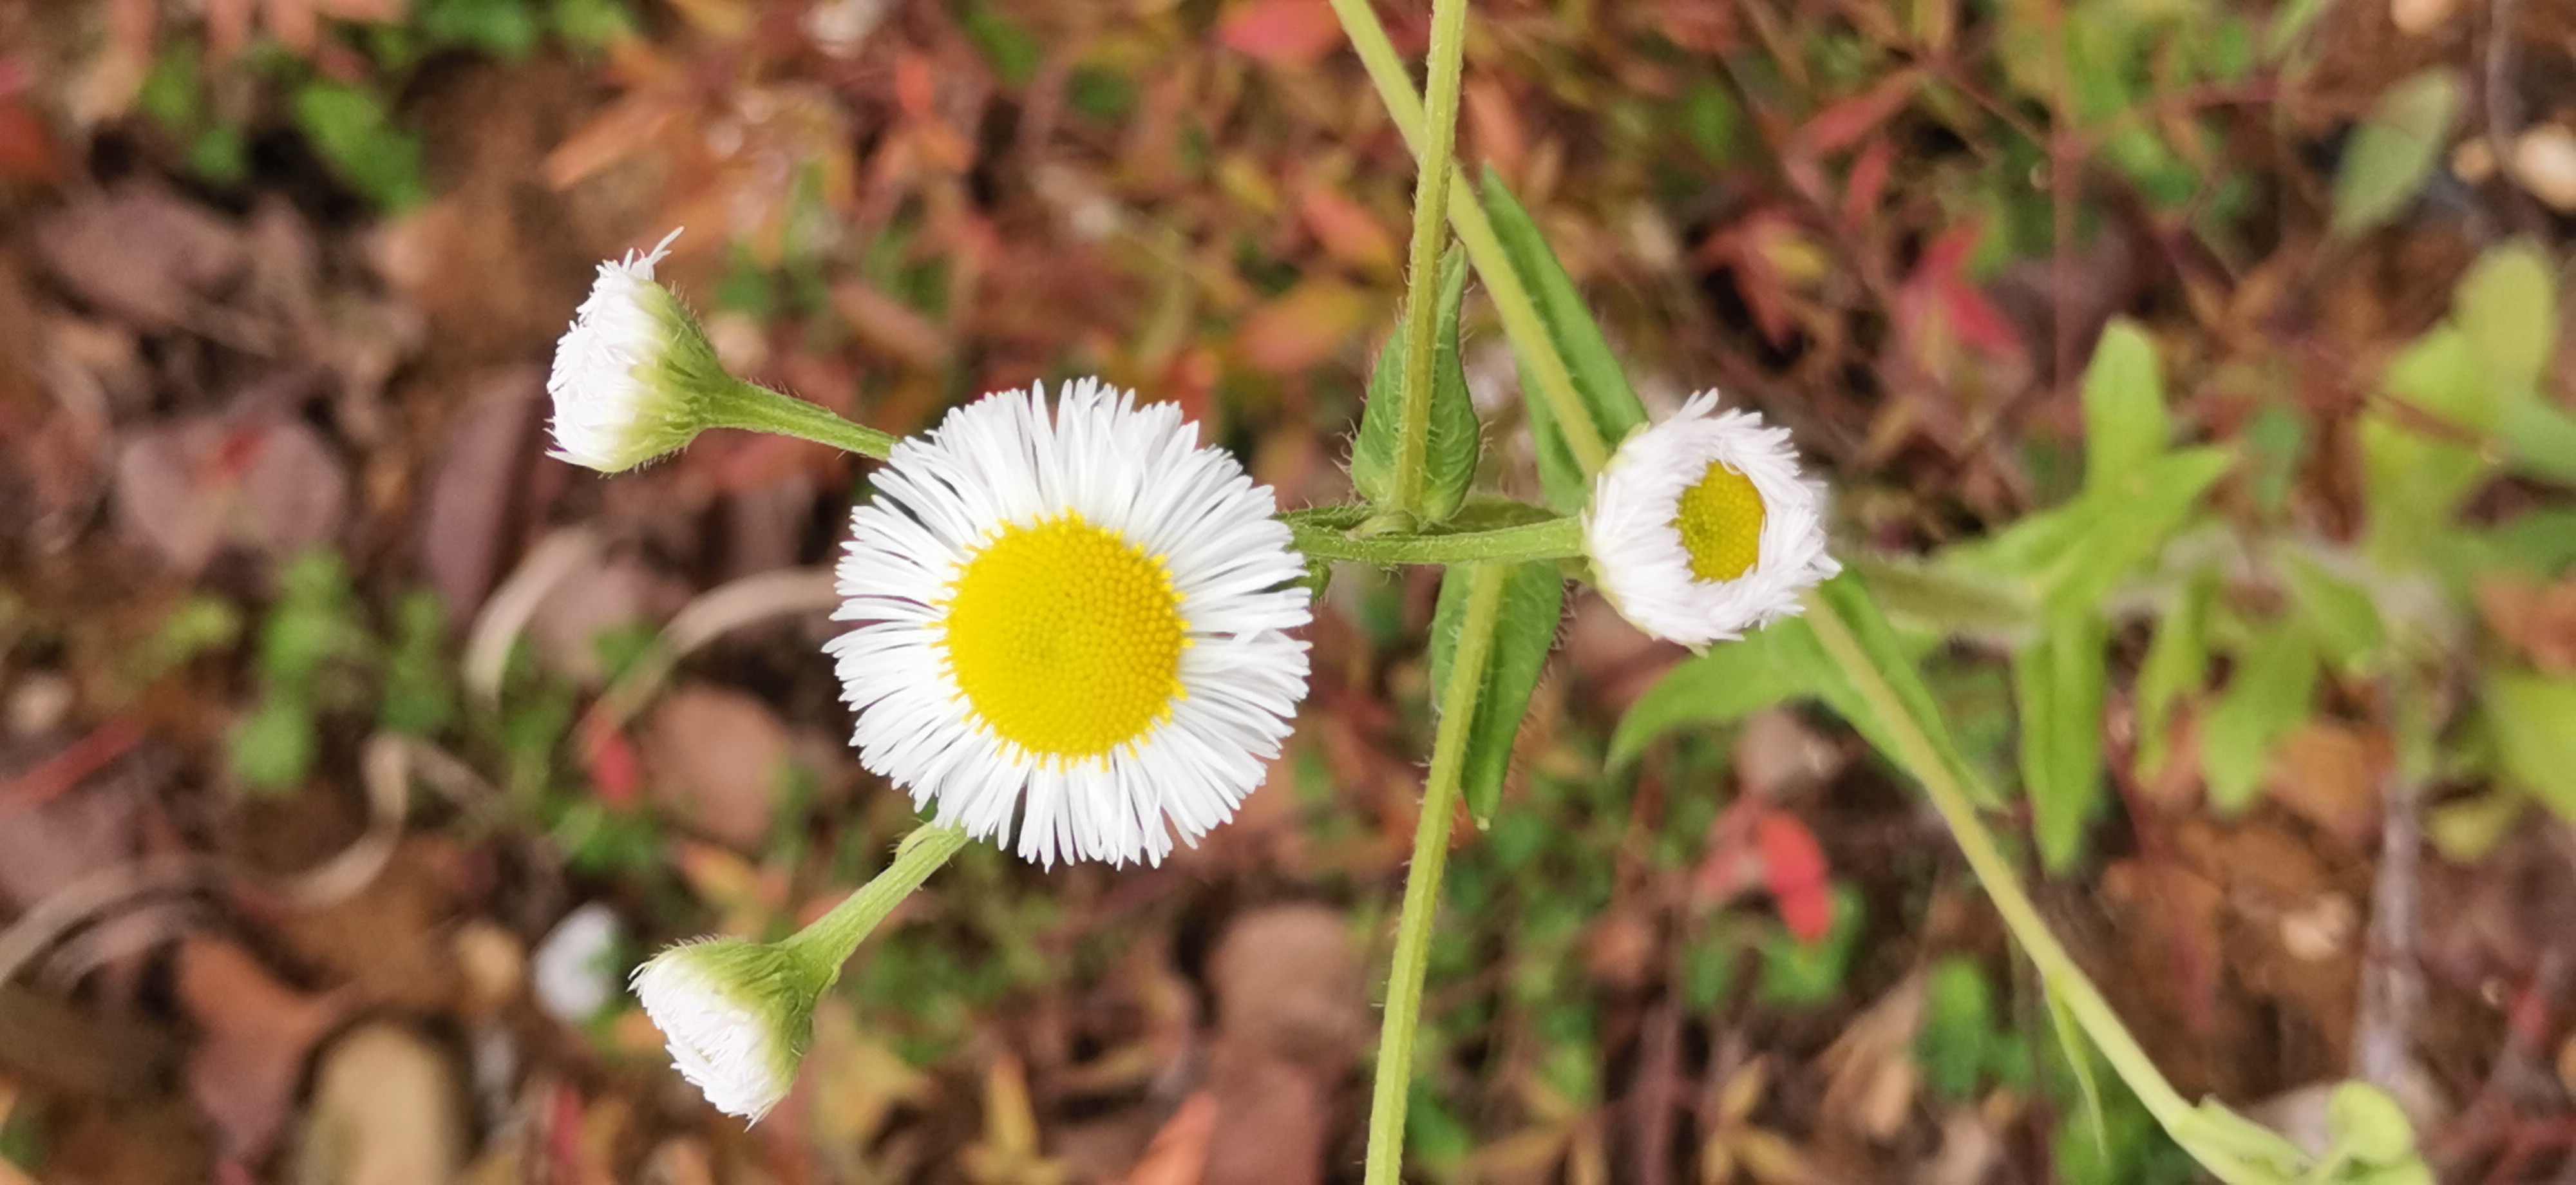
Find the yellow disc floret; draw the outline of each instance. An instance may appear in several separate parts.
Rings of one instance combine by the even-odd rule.
[[[1679,498],[1674,525],[1680,534],[1695,580],[1712,583],[1737,579],[1751,571],[1759,560],[1759,542],[1766,515],[1764,504],[1750,478],[1720,461],[1712,461],[1701,479]]]
[[[1178,594],[1162,557],[1149,555],[1122,536],[1070,512],[1029,525],[1011,525],[969,557],[954,583],[942,641],[950,668],[973,711],[999,735],[1040,757],[1068,761],[1102,757],[1169,717],[1182,691],[1178,663],[1189,641]]]

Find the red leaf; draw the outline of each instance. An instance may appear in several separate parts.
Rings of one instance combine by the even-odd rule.
[[[585,768],[601,799],[613,808],[626,809],[637,803],[640,786],[640,770],[632,743],[603,716],[595,714],[589,717],[583,730],[582,757]]]
[[[1218,35],[1221,45],[1256,59],[1282,66],[1312,66],[1342,42],[1340,25],[1325,0],[1256,0],[1229,10],[1219,24]]]
[[[62,152],[44,119],[19,98],[0,98],[0,180],[48,186],[61,180],[65,172]]]
[[[1828,868],[1823,852],[1811,832],[1793,815],[1781,811],[1764,814],[1756,824],[1757,842],[1763,858],[1765,882],[1777,902],[1784,923],[1801,942],[1815,942],[1826,936],[1832,928],[1834,904],[1828,881]]]
[[[1982,237],[1982,223],[1972,218],[1943,233],[1928,246],[1912,283],[1925,285],[1933,292],[1957,339],[1998,359],[2018,358],[2023,350],[2017,332],[1966,274],[1966,265]]]
[[[1884,136],[1873,139],[1856,157],[1846,189],[1841,216],[1846,227],[1856,230],[1865,225],[1882,200],[1891,172],[1894,150],[1893,142]]]
[[[1867,90],[1829,105],[1793,133],[1787,154],[1813,158],[1831,155],[1856,143],[1911,101],[1921,81],[1921,71],[1909,69],[1888,76]]]

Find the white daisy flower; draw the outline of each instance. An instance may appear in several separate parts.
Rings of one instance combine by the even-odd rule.
[[[908,786],[917,805],[938,804],[938,821],[1007,843],[1018,814],[1018,852],[1034,862],[1160,860],[1172,850],[1171,830],[1191,842],[1225,820],[1263,779],[1307,686],[1306,644],[1285,634],[1311,619],[1302,566],[1269,488],[1255,485],[1227,452],[1197,445],[1197,430],[1169,403],[1135,407],[1132,395],[1086,378],[1063,387],[1051,418],[1042,387],[994,394],[950,412],[936,431],[896,444],[872,502],[859,508],[837,582],[846,602],[836,618],[867,623],[828,644],[857,722],[854,740],[866,768]]]
[[[811,1036],[813,1006],[831,977],[783,945],[751,943],[735,939],[712,939],[683,944],[665,950],[636,970],[631,985],[651,1020],[664,1035],[676,1068],[720,1111],[756,1122],[788,1094]]]
[[[1801,478],[1786,428],[1765,428],[1759,414],[1743,411],[1716,412],[1717,392],[1695,394],[1673,418],[1628,437],[1599,476],[1585,520],[1587,547],[1600,589],[1625,618],[1648,633],[1698,649],[1801,612],[1800,592],[1841,570],[1825,550],[1822,485]]]
[[[601,262],[593,288],[558,345],[548,382],[556,458],[608,473],[631,468],[683,447],[707,425],[699,406],[709,396],[738,384],[723,370],[701,327],[670,291],[654,280],[655,269],[681,231],[675,230],[649,252],[630,252],[622,259]]]

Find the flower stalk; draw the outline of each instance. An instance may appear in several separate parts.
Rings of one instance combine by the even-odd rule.
[[[857,948],[885,918],[966,844],[969,835],[963,827],[924,825],[900,842],[890,865],[823,916],[786,940],[784,944],[810,959],[832,967],[832,982]]]
[[[856,424],[819,405],[735,378],[719,396],[704,401],[704,426],[733,428],[782,435],[818,443],[878,460],[889,458],[897,437]]]
[[[1417,149],[1419,172],[1411,239],[1402,381],[1399,391],[1399,436],[1391,508],[1418,516],[1424,509],[1425,474],[1437,334],[1441,252],[1448,238],[1446,218],[1462,68],[1466,0],[1435,0],[1427,68],[1430,98],[1426,132]]]
[[[1466,742],[1492,651],[1505,583],[1505,566],[1487,563],[1467,567],[1464,576],[1470,581],[1467,608],[1447,686],[1442,691],[1433,751],[1402,905],[1386,1000],[1374,1084],[1365,1175],[1367,1185],[1400,1185],[1414,1050],[1430,949],[1460,785]]]

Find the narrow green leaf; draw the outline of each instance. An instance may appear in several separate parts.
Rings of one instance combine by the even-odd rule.
[[[2508,467],[2518,474],[2576,487],[2576,417],[2539,397],[2535,392],[2509,401],[2502,412],[2498,435],[2503,445]]]
[[[2234,465],[2234,455],[2227,450],[2203,447],[2180,450],[2136,465],[2083,496],[2092,525],[2065,556],[2042,572],[2036,584],[2041,600],[2053,611],[2095,610],[2134,570],[2160,553],[2168,540],[2189,521],[2205,493]]]
[[[2094,1071],[2091,1048],[2074,1019],[2058,996],[2043,984],[2042,988],[2052,1029],[2065,1060],[2077,1084],[2084,1119],[2097,1149],[2107,1156],[2110,1143],[2103,1099]]]
[[[2360,672],[2379,651],[2387,635],[2376,603],[2366,590],[2328,571],[2315,561],[2295,554],[2285,554],[2282,567],[2298,620],[2316,639],[2322,656],[2344,672]]]
[[[2225,449],[2203,447],[2179,450],[2135,464],[2064,505],[2024,519],[1988,539],[1945,550],[1940,564],[2019,583],[2032,599],[2057,612],[2097,607],[2138,566],[2155,556],[2192,515],[2204,494],[2234,464],[2234,455]]]
[[[1845,562],[1865,578],[1888,616],[1943,634],[2006,634],[2034,627],[2039,609],[2023,586],[1954,565],[1928,564],[1908,559],[1862,556]]]
[[[1500,243],[1526,285],[1604,444],[1614,449],[1631,430],[1646,423],[1646,414],[1587,304],[1533,220],[1497,175],[1488,170],[1482,184],[1482,199]],[[1521,361],[1523,401],[1533,431],[1544,492],[1550,505],[1564,513],[1578,512],[1588,504],[1590,488],[1546,399],[1538,397],[1525,359]]]
[[[1616,769],[1637,758],[1654,740],[1687,725],[1731,723],[1780,702],[1815,694],[1774,658],[1792,626],[1803,630],[1802,623],[1785,623],[1750,634],[1739,642],[1716,645],[1705,654],[1678,663],[1634,702],[1622,716],[1609,746],[1607,764]]]
[[[2021,732],[2021,766],[2042,866],[2052,874],[2071,868],[2080,853],[2085,830],[2103,803],[2101,719],[2105,692],[2107,631],[2102,618],[2092,613],[2070,613],[2053,620],[2043,637],[2014,654],[2013,672]]]
[[[2380,566],[2394,570],[2420,566],[2427,551],[2450,526],[2460,504],[2493,473],[2494,461],[2478,444],[2495,428],[2504,410],[2494,385],[2465,331],[2447,325],[2416,341],[2392,363],[2383,383],[2389,395],[2412,406],[2413,415],[2374,409],[2364,414],[2358,435],[2368,509],[2367,550]],[[2425,415],[2453,426],[2440,437],[2418,430]]]
[[[2184,697],[2200,692],[2205,686],[2208,663],[2207,614],[2215,589],[2214,581],[2203,579],[2186,588],[2177,604],[2158,622],[2136,684],[2137,747],[2135,768],[2141,778],[2151,778],[2161,770],[2170,750],[2171,713]]]
[[[2235,812],[2250,804],[2264,777],[2273,746],[2310,715],[2318,673],[2317,646],[2310,632],[2277,622],[2260,632],[2247,652],[2240,655],[2226,691],[2206,716],[2200,739],[2209,800],[2222,811]]]
[[[2085,479],[2088,489],[2101,489],[2164,452],[2170,428],[2157,355],[2153,343],[2134,322],[2119,318],[2106,327],[2082,382],[2087,460]]]
[[[1474,477],[1480,450],[1480,428],[1465,380],[1459,349],[1459,322],[1467,271],[1463,252],[1449,251],[1442,268],[1429,431],[1424,458],[1423,515],[1427,522],[1440,523],[1458,510]],[[1400,442],[1405,319],[1400,316],[1372,371],[1367,402],[1353,448],[1350,470],[1354,485],[1371,503],[1382,503],[1393,495]]]
[[[1514,742],[1557,632],[1563,600],[1564,583],[1554,563],[1534,562],[1517,564],[1508,572],[1492,651],[1465,746],[1461,780],[1466,804],[1480,829],[1490,824],[1508,773]],[[1467,568],[1458,566],[1445,571],[1431,634],[1431,687],[1444,688],[1467,607]]]
[[[2383,92],[2372,112],[2352,136],[2339,167],[2334,186],[2333,230],[2340,235],[2367,231],[2390,219],[2410,202],[2434,166],[2453,125],[2460,103],[2460,89],[2448,67],[2432,67],[2403,79]]]
[[[2551,263],[2532,243],[2519,241],[2490,249],[2477,262],[2455,290],[2452,319],[2473,346],[2472,352],[2498,387],[2508,393],[2537,389],[2556,344],[2558,321],[2556,284]]]
[[[2488,676],[2482,698],[2496,741],[2499,758],[2505,775],[2565,817],[2576,818],[2576,679],[2556,679],[2521,673],[2499,673]]]

